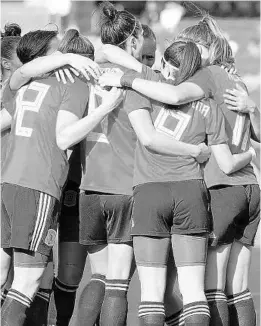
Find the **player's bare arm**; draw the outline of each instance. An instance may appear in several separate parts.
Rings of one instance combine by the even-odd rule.
[[[11,127],[12,116],[11,118],[11,116],[5,108],[2,108],[0,112],[0,120],[1,132]]]
[[[174,139],[164,134],[157,131],[156,130],[152,123],[149,111],[145,109],[141,109],[132,112],[129,114],[129,118],[132,125],[136,133],[138,138],[143,145],[147,148],[154,151],[164,155],[171,155],[175,156],[177,155],[192,156],[198,161],[202,162],[206,161],[209,157],[210,152],[205,144],[195,145],[185,143]]]
[[[28,82],[31,78],[35,77],[40,76],[53,70],[57,69],[66,65],[69,65],[77,71],[78,71],[89,81],[89,77],[88,73],[97,79],[100,73],[98,65],[90,59],[77,54],[68,53],[66,54],[57,53],[59,54],[48,56],[40,57],[24,65],[16,70],[13,74],[10,80],[10,86],[11,90],[17,90],[23,85]]]
[[[238,111],[244,113],[248,113],[250,117],[251,123],[251,138],[256,141],[260,143],[260,111],[256,104],[255,103],[249,96],[247,92],[238,84],[237,83],[236,88],[235,88],[231,90],[228,89],[224,95],[224,100],[227,105],[227,108],[234,111]]]
[[[99,94],[102,98],[102,104],[94,111],[93,111],[84,118],[80,119],[74,114],[70,112],[64,110],[60,110],[58,114],[56,126],[56,139],[58,147],[62,150],[65,150],[78,143],[86,137],[97,125],[97,124],[101,122],[106,115],[119,105],[119,104],[123,99],[123,91],[119,89],[113,88],[109,92],[104,90],[100,90]]]
[[[252,147],[247,151],[243,153],[237,154],[232,154],[227,144],[220,144],[216,145],[212,145],[211,148],[212,151],[221,170],[226,174],[230,174],[239,170],[248,165],[255,156],[255,152],[253,148]]]

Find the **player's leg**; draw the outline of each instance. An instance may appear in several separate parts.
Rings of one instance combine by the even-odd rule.
[[[31,189],[13,185],[9,185],[4,193],[8,199],[6,202],[12,217],[10,246],[14,249],[14,279],[11,288],[8,293],[2,309],[2,319],[3,325],[24,325],[26,313],[31,304],[33,298],[39,287],[41,279],[49,258],[51,250],[55,240],[57,223],[57,216],[59,209],[59,204],[56,199],[44,193]]]
[[[183,299],[183,309],[182,318],[178,318],[173,325],[179,325],[183,322],[186,325],[209,325],[210,317],[209,309],[204,290],[205,272],[206,261],[209,224],[208,201],[207,191],[203,182],[199,180],[191,180],[185,182],[173,183],[172,187],[173,197],[175,199],[174,208],[174,217],[172,229],[172,245],[175,262],[177,267],[179,288]]]
[[[13,250],[10,248],[1,248],[1,306],[2,306],[5,299],[8,291],[12,282],[13,276],[12,258],[13,254]]]
[[[256,317],[253,299],[250,291],[248,287],[252,247],[254,244],[254,240],[258,227],[260,219],[260,190],[258,185],[249,185],[244,188],[248,201],[248,211],[246,215],[239,219],[235,219],[236,229],[237,229],[236,240],[232,246],[230,257],[228,264],[226,289],[228,297],[228,301],[230,320],[230,325],[240,326],[247,325],[252,326],[256,326]]]
[[[105,291],[105,276],[107,272],[107,260],[108,256],[107,247],[107,242],[106,219],[103,209],[102,195],[93,193],[82,193],[80,196],[80,227],[79,240],[81,244],[86,246],[90,262],[92,275],[90,281],[86,284],[81,293],[79,299],[76,316],[76,324],[80,326],[83,325],[94,325],[100,313]]]
[[[164,300],[165,310],[166,317],[165,322],[167,325],[171,325],[181,318],[183,306],[182,298],[178,287],[177,276],[177,268],[174,261],[173,252],[171,248],[167,264],[167,280]]]
[[[58,269],[57,276],[54,283],[54,297],[57,314],[56,326],[68,326],[72,316],[74,308],[77,289],[81,280],[85,264],[87,253],[86,247],[79,243],[79,188],[77,184],[71,181],[68,181],[63,197],[61,213],[59,219],[59,232],[58,257],[59,255],[58,264]]]
[[[227,266],[229,259],[232,244],[235,238],[235,234],[234,219],[238,216],[245,212],[247,203],[245,193],[243,187],[222,186],[210,189],[210,200],[213,226],[212,227],[213,230],[210,236],[206,272],[206,280],[205,284],[206,292],[206,296],[209,304],[211,315],[211,326],[229,326],[229,314],[227,302],[227,297],[225,293],[225,289],[227,270]]]
[[[48,312],[50,299],[51,295],[54,276],[54,268],[53,264],[52,257],[50,257],[50,261],[48,262],[43,274],[40,285],[31,305],[27,312],[26,317],[25,326],[33,326],[39,324],[43,326],[47,326],[48,322]]]
[[[121,326],[126,325],[128,307],[127,296],[128,289],[130,278],[130,274],[133,258],[133,251],[131,234],[131,217],[133,200],[132,196],[120,195],[112,195],[108,196],[105,196],[105,211],[108,216],[107,221],[108,247],[108,270],[106,276],[106,281],[105,294],[101,312],[101,317],[100,322],[101,326]]]
[[[167,263],[170,244],[170,231],[173,213],[173,200],[168,183],[151,183],[142,185],[136,187],[134,191],[134,203],[132,219],[133,219],[132,227],[133,243],[135,256],[141,287],[141,300],[139,308],[139,319],[140,325],[164,325],[165,318],[164,297],[166,282]]]

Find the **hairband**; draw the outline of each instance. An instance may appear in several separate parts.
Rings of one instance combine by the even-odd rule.
[[[163,54],[162,59],[166,65],[167,65],[173,69],[175,70],[179,70],[180,69],[176,67],[170,63],[166,61],[166,58],[165,60],[164,56]]]
[[[116,45],[118,46],[126,42],[133,34],[136,28],[136,17],[135,19],[135,24],[133,29],[129,36],[123,41]]]

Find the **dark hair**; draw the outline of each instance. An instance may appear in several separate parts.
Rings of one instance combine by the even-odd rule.
[[[189,39],[196,43],[203,45],[209,49],[209,63],[212,65],[216,64],[219,65],[224,64],[222,65],[229,66],[234,65],[235,62],[232,51],[231,46],[216,22],[210,15],[204,14],[202,18],[198,24],[189,27],[182,31],[178,36],[178,38]]]
[[[50,44],[53,38],[57,37],[57,31],[56,31],[35,30],[37,31],[32,31],[24,35],[21,39],[18,45],[17,49],[17,53],[18,57],[23,64],[24,64],[38,57],[46,55],[47,51],[49,50]]]
[[[176,41],[166,49],[164,53],[164,58],[166,62],[179,69],[175,77],[176,77],[174,83],[176,86],[189,78],[194,75],[197,70],[201,68],[201,56],[196,44],[194,42],[186,41]]]
[[[90,59],[94,60],[94,47],[87,37],[82,36],[76,29],[69,29],[65,34],[61,42],[60,43],[58,50],[63,53],[73,53],[89,57]]]
[[[21,34],[21,30],[20,26],[14,23],[10,23],[12,24],[7,24],[4,26],[4,30],[1,34],[1,57],[7,59],[12,59],[12,57],[16,50],[16,48],[21,38],[20,36]]]
[[[151,39],[155,41],[156,41],[156,37],[153,31],[148,25],[142,24],[143,34],[144,39],[147,38]]]
[[[137,37],[142,32],[142,28],[140,22],[132,14],[127,11],[117,11],[115,7],[109,2],[106,2],[101,5],[102,11],[100,27],[101,27],[101,39],[102,43],[116,45],[124,49],[126,45],[125,42],[131,36]]]

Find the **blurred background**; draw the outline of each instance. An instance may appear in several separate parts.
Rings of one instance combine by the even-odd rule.
[[[236,66],[239,73],[243,78],[249,90],[251,96],[260,108],[260,1],[197,1],[193,2],[183,1],[111,1],[120,10],[126,9],[138,17],[142,23],[147,24],[151,27],[156,35],[158,44],[156,66],[161,54],[178,32],[199,20],[199,14],[194,5],[207,11],[217,19],[218,23],[226,34],[232,47],[236,60]],[[68,28],[76,28],[91,39],[95,47],[99,47],[99,5],[101,1],[44,0],[1,0],[1,29],[8,22],[18,23],[22,28],[22,34],[31,30],[47,28],[56,28],[52,23],[57,25],[61,34]],[[260,322],[260,233],[259,233],[253,255],[250,279],[250,287],[252,291],[258,313],[258,326]],[[129,294],[130,306],[128,320],[128,326],[137,326],[136,314],[139,301],[139,286],[136,274],[133,279]],[[83,282],[87,282],[90,275],[88,261]],[[257,148],[260,156],[260,149],[259,144]],[[72,321],[71,326],[75,324]]]

